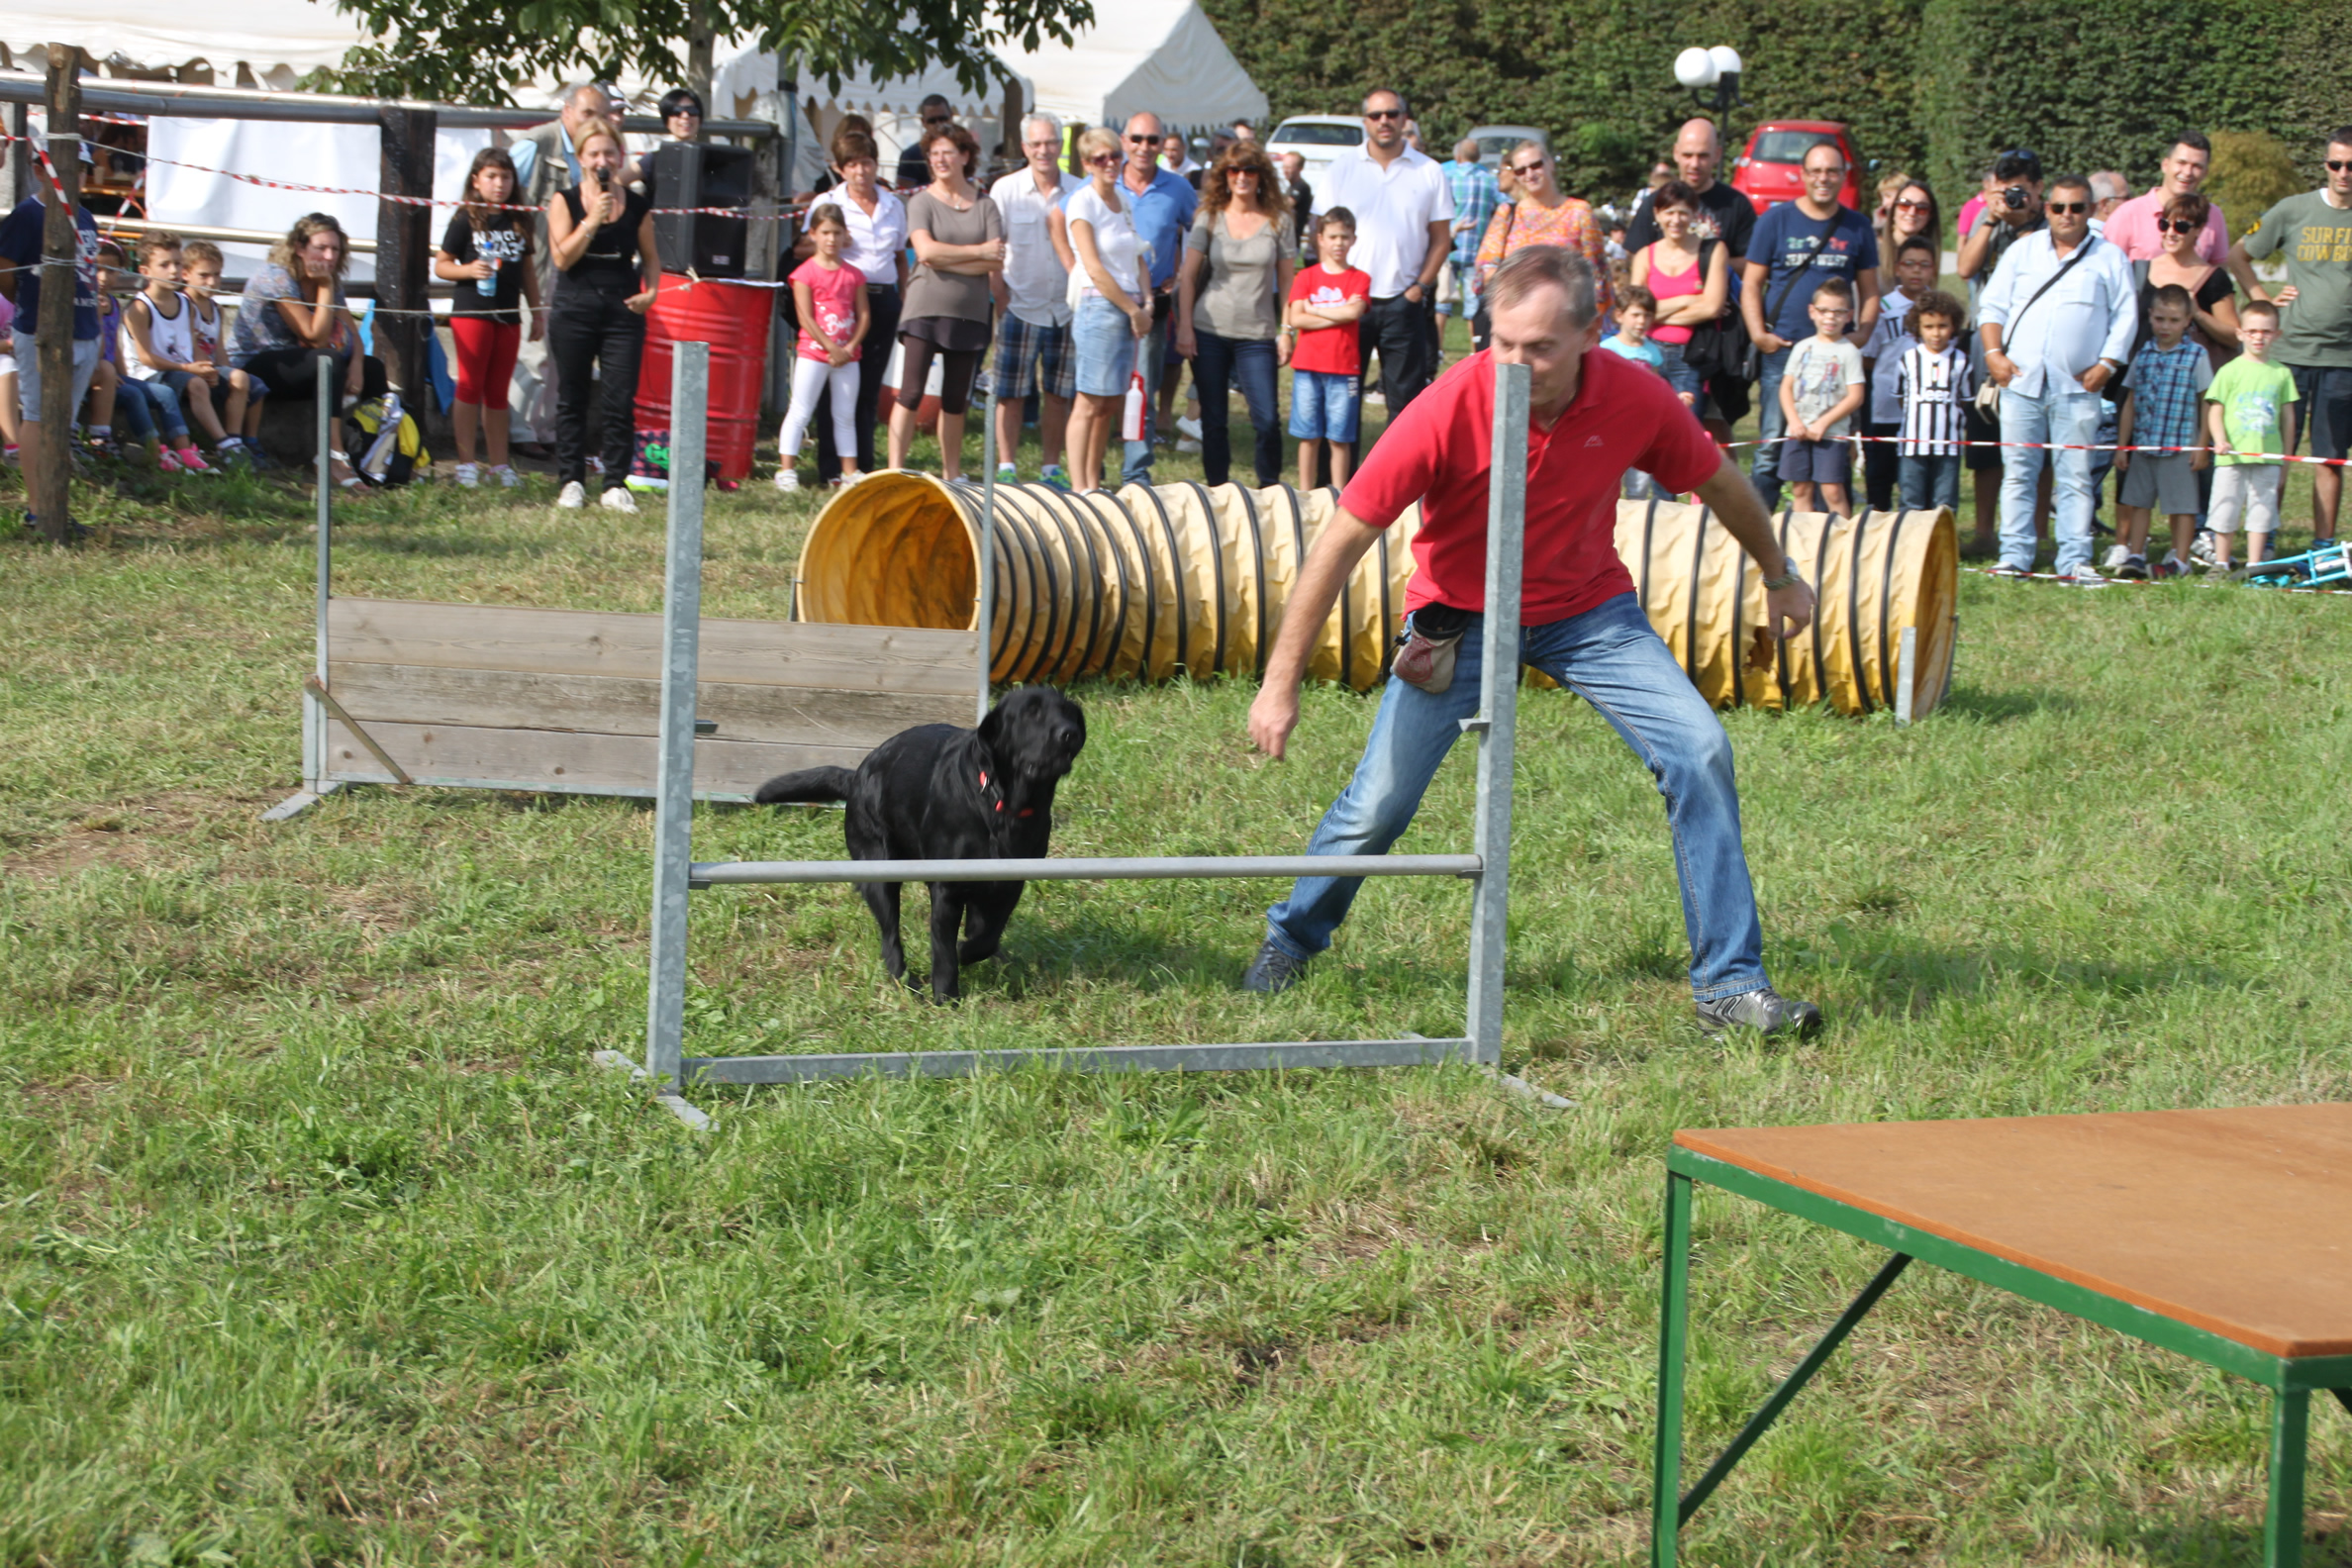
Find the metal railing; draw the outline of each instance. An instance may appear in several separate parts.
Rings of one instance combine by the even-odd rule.
[[[555,109],[498,108],[293,91],[234,88],[85,77],[79,87],[83,112],[312,123],[376,125],[383,110],[431,111],[441,128],[531,130],[556,119]],[[45,104],[45,77],[26,71],[0,71],[0,103]],[[704,134],[763,141],[780,134],[780,127],[768,121],[724,119],[705,121]],[[624,131],[661,134],[666,126],[657,116],[628,116],[622,121]]]
[[[693,862],[690,841],[702,563],[703,490],[697,482],[673,482],[669,490],[650,973],[645,1053],[641,1069],[611,1051],[598,1056],[650,1078],[666,1105],[695,1126],[708,1120],[675,1091],[699,1083],[800,1083],[860,1076],[953,1076],[1040,1061],[1084,1071],[1200,1071],[1423,1064],[1456,1059],[1499,1069],[1502,1030],[1529,380],[1525,366],[1497,365],[1480,710],[1461,725],[1478,742],[1474,844],[1470,854]],[[683,1051],[690,893],[724,885],[1301,876],[1419,876],[1467,878],[1473,885],[1465,1030],[1460,1036],[979,1050],[688,1057]],[[709,345],[680,342],[673,366],[672,475],[702,472]],[[992,659],[993,506],[984,506],[977,543],[981,570],[979,703],[984,714]],[[983,404],[983,441],[994,431]]]

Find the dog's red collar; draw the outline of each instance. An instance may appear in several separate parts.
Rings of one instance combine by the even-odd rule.
[[[985,795],[988,791],[989,783],[989,775],[985,770],[981,770],[978,775],[979,785]],[[1006,809],[1000,791],[994,802],[994,810],[1000,814]],[[1033,808],[1023,808],[1016,813],[1017,817],[1025,819],[1033,817]]]

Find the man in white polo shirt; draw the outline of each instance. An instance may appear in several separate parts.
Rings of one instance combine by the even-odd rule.
[[[1062,459],[1064,438],[1076,388],[1076,365],[1071,337],[1072,312],[1066,298],[1069,265],[1055,243],[1050,218],[1066,195],[1083,187],[1086,182],[1060,169],[1061,130],[1058,118],[1040,111],[1022,123],[1022,146],[1028,165],[997,180],[988,193],[1002,216],[1007,246],[1004,268],[990,280],[1000,318],[992,380],[997,406],[998,478],[1014,481],[1026,400],[1033,391],[1039,395],[1041,480],[1067,488]]]
[[[1379,353],[1381,388],[1391,423],[1429,384],[1434,368],[1434,286],[1448,254],[1455,208],[1441,165],[1406,145],[1407,105],[1402,94],[1383,88],[1368,93],[1363,101],[1366,145],[1342,152],[1328,165],[1316,199],[1319,211],[1345,206],[1356,219],[1356,239],[1348,261],[1370,277],[1372,299],[1359,331],[1363,348]]]
[[[1248,721],[1252,742],[1278,759],[1299,720],[1299,683],[1340,587],[1385,528],[1417,501],[1421,511],[1407,601],[1412,637],[1397,658],[1355,776],[1316,829],[1308,854],[1385,854],[1410,824],[1429,783],[1479,702],[1496,362],[1527,365],[1530,375],[1519,657],[1584,697],[1647,766],[1665,800],[1692,955],[1689,976],[1701,1024],[1713,1032],[1743,1025],[1769,1035],[1812,1034],[1821,1026],[1817,1007],[1778,996],[1763,970],[1759,919],[1743,850],[1730,745],[1720,724],[1648,622],[1614,543],[1619,487],[1629,467],[1651,473],[1675,492],[1694,491],[1758,564],[1766,594],[1766,626],[1789,637],[1812,622],[1814,596],[1782,549],[1758,495],[1662,380],[1640,364],[1595,349],[1600,336],[1596,277],[1583,255],[1560,246],[1528,246],[1508,257],[1487,282],[1492,347],[1458,366],[1392,426],[1350,481],[1298,576]],[[1268,934],[1241,983],[1255,993],[1288,990],[1344,920],[1361,879],[1304,877],[1268,915]],[[1451,666],[1429,653],[1452,637]]]

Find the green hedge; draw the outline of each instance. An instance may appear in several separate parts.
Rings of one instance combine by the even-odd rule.
[[[2053,169],[2122,168],[2136,184],[2152,183],[2169,135],[2184,126],[2278,135],[2315,179],[2320,136],[2352,114],[2352,0],[2321,0],[2296,9],[2248,0],[1794,0],[1769,8],[1707,1],[1663,9],[1650,0],[1591,0],[1571,8],[1529,0],[1454,4],[1435,0],[1291,0],[1269,9],[1241,0],[1204,0],[1227,42],[1269,96],[1273,115],[1350,112],[1363,89],[1379,83],[1405,89],[1436,147],[1479,122],[1542,125],[1560,146],[1568,188],[1601,198],[1632,190],[1693,104],[1672,79],[1673,56],[1686,46],[1730,43],[1747,61],[1746,106],[1731,113],[1735,137],[1765,118],[1824,118],[1851,123],[1864,158],[1930,173],[1949,210],[1977,184],[1977,171],[2005,147],[2033,147]]]

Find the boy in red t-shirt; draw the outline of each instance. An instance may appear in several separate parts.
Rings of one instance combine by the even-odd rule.
[[[1355,219],[1345,207],[1335,207],[1317,216],[1314,234],[1320,263],[1301,270],[1295,279],[1286,311],[1286,330],[1298,335],[1291,359],[1294,375],[1289,435],[1300,441],[1300,489],[1315,489],[1318,442],[1328,442],[1332,483],[1343,487],[1348,481],[1351,450],[1358,434],[1361,362],[1358,323],[1369,307],[1370,278],[1346,262],[1355,238]]]

